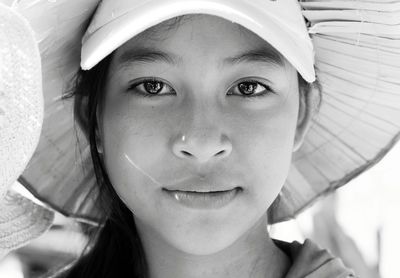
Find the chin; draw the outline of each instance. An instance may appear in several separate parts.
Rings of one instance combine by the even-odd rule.
[[[253,223],[244,222],[242,217],[239,218],[235,216],[236,217],[231,218],[231,223],[221,223],[219,225],[204,221],[203,224],[199,224],[195,225],[191,224],[177,224],[175,229],[172,229],[165,239],[166,240],[177,249],[185,253],[195,255],[209,255],[217,253],[233,245],[237,241],[251,228]]]

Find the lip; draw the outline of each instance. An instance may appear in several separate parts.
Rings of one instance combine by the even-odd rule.
[[[202,192],[190,191],[174,190],[162,189],[167,195],[175,201],[182,205],[190,208],[201,209],[216,209],[221,208],[229,204],[237,195],[242,190],[239,186],[229,190],[222,191]]]
[[[186,179],[176,183],[164,186],[163,189],[171,191],[177,191],[196,192],[200,192],[204,193],[211,192],[228,191],[233,189],[236,187],[241,187],[237,183],[232,180],[218,178],[214,178],[210,176],[206,178],[198,178],[198,177]]]

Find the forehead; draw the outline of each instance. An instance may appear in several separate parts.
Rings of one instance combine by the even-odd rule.
[[[167,39],[173,35],[180,36],[189,34],[192,37],[198,35],[205,39],[209,39],[213,40],[216,38],[220,38],[223,34],[225,39],[232,38],[236,35],[246,35],[252,37],[252,36],[259,37],[249,30],[240,25],[220,17],[204,14],[189,14],[187,15],[179,16],[160,23],[144,31],[137,36],[136,36],[135,40],[147,40],[162,41]]]
[[[192,15],[186,15],[171,19],[163,22],[146,30],[128,41],[118,49],[115,54],[117,63],[122,63],[129,58],[134,51],[141,52],[145,50],[154,49],[177,54],[176,57],[186,59],[202,57],[201,59],[208,59],[216,62],[223,57],[238,57],[237,55],[247,51],[254,52],[253,58],[266,58],[271,62],[284,66],[287,62],[285,58],[267,42],[251,31],[240,25],[216,16],[201,14],[196,14]]]

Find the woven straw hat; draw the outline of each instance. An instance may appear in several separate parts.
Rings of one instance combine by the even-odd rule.
[[[39,51],[32,32],[27,22],[19,15],[11,9],[0,3],[0,133],[0,259],[8,252],[21,246],[45,232],[51,226],[54,213],[38,205],[10,189],[26,166],[36,147],[38,142],[43,119],[43,100],[41,80],[41,72]]]
[[[280,195],[280,200],[270,221],[274,223],[293,217],[320,197],[343,185],[377,163],[394,145],[400,138],[400,24],[397,13],[400,1],[310,1],[299,1],[303,17],[307,19],[307,30],[311,37],[315,54],[315,70],[323,91],[323,104],[310,129],[301,148],[294,154],[290,173]],[[82,37],[97,6],[98,0],[73,1],[61,0],[55,1],[39,0],[30,5],[22,1],[15,5],[29,20],[37,34],[42,57],[44,91],[46,103],[43,131],[38,148],[28,168],[19,179],[36,197],[64,214],[87,222],[96,223],[101,217],[95,202],[97,192],[88,144],[78,127],[74,128],[72,100],[61,100],[62,92],[67,82],[79,68]],[[130,13],[114,14],[113,9],[105,22],[113,22]],[[257,0],[257,6],[267,2],[281,3],[286,1]],[[249,5],[256,2],[242,0]],[[159,0],[141,1],[149,3]],[[77,143],[76,134],[80,139]]]

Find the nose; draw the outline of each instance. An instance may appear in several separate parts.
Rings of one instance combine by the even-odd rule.
[[[206,130],[200,133],[194,134],[185,133],[187,134],[179,134],[175,139],[173,143],[173,152],[177,157],[191,161],[199,163],[204,163],[209,161],[218,160],[226,157],[230,154],[232,150],[232,146],[231,142],[227,136],[218,132],[209,130],[209,131]]]

